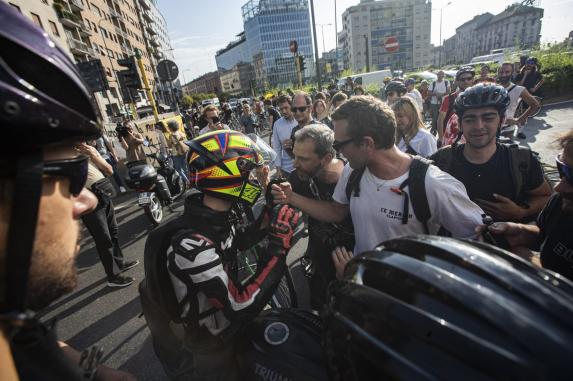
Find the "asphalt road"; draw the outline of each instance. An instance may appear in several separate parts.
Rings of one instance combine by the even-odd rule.
[[[90,236],[84,232],[81,242],[82,248],[77,260],[79,277],[79,285],[76,291],[53,303],[43,314],[43,320],[58,318],[58,326],[59,338],[76,348],[81,349],[94,345],[102,346],[105,352],[103,359],[104,363],[110,366],[131,372],[140,380],[160,380],[166,377],[154,355],[144,318],[139,316],[141,312],[136,284],[123,289],[110,289],[105,286],[106,279]],[[558,150],[552,143],[558,135],[573,127],[573,102],[566,102],[558,105],[546,107],[533,119],[528,122],[525,131],[528,138],[520,143],[540,153],[542,161],[551,164]],[[120,228],[120,243],[127,258],[143,260],[143,251],[146,237],[152,227],[142,210],[137,206],[135,194],[126,194],[115,199],[117,218]],[[139,282],[143,277],[143,264],[126,272]],[[301,255],[306,244],[302,240],[293,249],[289,255],[290,260]],[[181,212],[183,203],[179,202],[175,205],[175,213]],[[175,215],[165,210],[169,219]]]

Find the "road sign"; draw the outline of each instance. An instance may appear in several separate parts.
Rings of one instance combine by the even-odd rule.
[[[384,46],[386,51],[391,53],[396,52],[399,50],[399,43],[397,38],[392,36],[387,39],[386,40]]]
[[[169,60],[163,60],[158,63],[157,68],[158,75],[161,80],[170,82],[174,80],[178,77],[179,71],[178,67],[173,61]]]

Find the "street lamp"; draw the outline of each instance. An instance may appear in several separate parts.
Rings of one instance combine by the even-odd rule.
[[[335,62],[335,77],[338,77],[338,43],[337,16],[337,0],[334,0],[335,23],[335,37],[336,41],[335,46],[335,53],[336,57]]]
[[[323,56],[326,51],[325,44],[324,31],[324,27],[327,26],[332,26],[332,24],[330,23],[326,24],[316,24],[321,27],[322,40],[323,44]]]
[[[442,35],[442,19],[443,9],[444,9],[451,4],[452,4],[452,1],[449,1],[447,4],[440,8],[440,41],[439,60],[439,65],[438,65],[441,69],[441,62],[443,46]]]

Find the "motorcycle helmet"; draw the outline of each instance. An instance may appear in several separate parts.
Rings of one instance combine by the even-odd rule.
[[[407,91],[407,89],[404,83],[399,81],[391,81],[386,85],[384,90],[386,95],[391,92],[397,92],[400,96],[404,95]]]
[[[254,142],[247,136],[239,132],[231,130],[219,130],[204,134],[186,143],[190,148],[187,158],[188,167],[190,172],[190,181],[196,188],[213,196],[233,201],[240,201],[252,205],[258,198],[262,191],[260,185],[249,179],[251,172],[263,164],[263,158],[257,150]]]
[[[425,235],[394,239],[383,243],[374,250],[353,258],[346,267],[344,279],[330,285],[329,300],[324,313],[325,343],[329,365],[333,380],[391,379],[426,380],[568,380],[572,370],[573,336],[573,283],[557,274],[537,267],[513,254],[484,243]]]
[[[42,189],[43,165],[42,147],[59,143],[91,140],[100,136],[101,132],[88,90],[75,66],[66,53],[51,40],[46,33],[5,2],[0,2],[0,124],[3,134],[0,144],[0,176],[13,182],[13,194],[12,209],[19,213],[12,213],[7,241],[6,254],[0,287],[5,290],[0,298],[0,311],[3,320],[20,322],[30,319],[33,315],[27,310],[26,297],[28,278]]]
[[[471,109],[476,109],[488,107],[494,107],[502,117],[510,103],[510,99],[507,90],[502,86],[491,83],[480,83],[468,88],[457,96],[454,105],[454,109],[459,118],[461,119],[465,111]]]

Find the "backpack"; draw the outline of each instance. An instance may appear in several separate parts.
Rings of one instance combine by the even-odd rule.
[[[427,223],[431,217],[431,213],[427,199],[425,185],[425,179],[428,168],[432,162],[419,156],[414,156],[409,172],[409,177],[399,186],[399,190],[405,196],[404,203],[404,210],[402,216],[402,224],[407,224],[409,212],[409,201],[411,200],[415,216],[423,225],[425,234],[430,234]],[[353,170],[349,177],[345,190],[346,196],[350,202],[351,197],[360,197],[360,182],[365,170],[365,166],[360,168]],[[407,186],[409,186],[409,193],[403,190]]]
[[[436,81],[433,81],[431,86],[432,86],[431,90],[433,93],[434,89],[435,91]],[[450,83],[448,80],[444,80],[446,87],[446,88],[449,87],[451,88]]]
[[[515,145],[510,145],[502,144],[501,146],[509,149],[510,155],[510,169],[512,181],[514,188],[514,196],[513,200],[520,200],[525,179],[529,172],[531,164],[531,150],[526,147],[522,147]],[[431,158],[440,169],[445,172],[450,173],[452,168],[454,157],[454,150],[459,150],[463,149],[463,144],[459,145],[444,147],[437,151]]]

